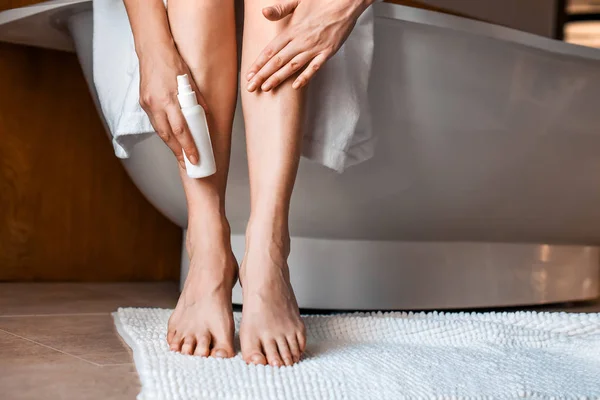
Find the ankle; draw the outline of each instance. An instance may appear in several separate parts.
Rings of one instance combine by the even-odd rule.
[[[246,249],[250,251],[267,251],[272,258],[277,259],[282,259],[286,260],[290,252],[290,236],[287,221],[283,222],[279,220],[268,220],[254,219],[251,217],[246,230]]]
[[[224,213],[209,213],[202,215],[190,215],[188,225],[186,240],[186,245],[189,253],[199,247],[204,249],[209,248],[222,248],[230,250],[231,246],[230,241],[231,235],[231,231],[229,223]]]

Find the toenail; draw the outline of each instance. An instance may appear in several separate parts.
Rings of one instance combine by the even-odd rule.
[[[251,361],[254,363],[261,363],[263,359],[263,357],[262,356],[258,354],[254,354],[251,358]]]
[[[227,358],[228,355],[226,351],[222,349],[220,349],[215,352],[215,357],[220,358]]]
[[[281,366],[281,362],[278,360],[274,360],[271,364],[272,366],[279,367]]]

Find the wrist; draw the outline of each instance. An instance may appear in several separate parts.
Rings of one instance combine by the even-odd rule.
[[[170,59],[177,52],[175,44],[172,38],[168,37],[162,38],[147,38],[135,42],[135,50],[140,61],[147,59]]]
[[[375,2],[375,0],[350,0],[351,6],[353,8],[353,12],[356,16],[357,19],[369,6]]]

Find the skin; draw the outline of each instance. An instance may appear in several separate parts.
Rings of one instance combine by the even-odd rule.
[[[198,153],[184,118],[180,110],[176,96],[177,92],[177,83],[172,77],[176,75],[189,74],[189,70],[176,49],[169,27],[166,10],[161,0],[124,0],[135,41],[136,52],[140,61],[140,104],[149,116],[151,122],[157,133],[172,151],[182,167],[185,167],[182,150],[188,155],[188,160],[194,164],[198,163]],[[196,91],[199,103],[208,111],[207,105],[200,91]],[[196,89],[195,82],[191,86]]]
[[[287,262],[290,246],[288,219],[290,201],[299,161],[302,137],[301,132],[304,92],[292,89],[290,81],[271,93],[241,91],[246,127],[247,147],[250,181],[251,215],[246,234],[246,251],[240,274],[243,290],[244,305],[240,330],[240,337],[243,357],[246,361],[261,364],[268,363],[273,366],[288,365],[298,361],[306,343],[304,328],[290,282]],[[274,23],[267,20],[257,11],[268,5],[268,0],[245,0],[244,38],[242,56],[242,70],[246,69],[269,41],[288,24],[287,20]]]
[[[286,25],[264,49],[248,69],[247,76],[247,90],[252,92],[259,88],[263,91],[270,91],[285,82],[291,77],[295,78],[292,85],[295,90],[304,87],[326,61],[336,53],[350,34],[358,18],[375,0],[289,0],[262,9],[264,17],[272,21],[288,20]]]
[[[190,263],[190,272],[175,310],[169,321],[167,339],[171,349],[183,353],[203,356],[230,357],[235,355],[233,344],[234,326],[232,316],[231,293],[237,277],[237,263],[231,250],[229,225],[225,215],[225,195],[230,155],[232,127],[237,95],[237,54],[234,7],[233,1],[223,2],[219,0],[168,0],[168,14],[173,40],[195,83],[207,102],[210,112],[207,118],[217,169],[214,175],[201,179],[189,178],[181,167],[180,171],[188,206],[188,234],[186,241]],[[173,81],[173,73],[168,78]],[[218,37],[218,42],[212,39]]]
[[[332,40],[313,43],[314,57],[305,63],[323,63],[330,54],[322,51],[337,49],[346,38],[360,12],[359,0],[328,0],[323,13],[317,0],[294,1],[293,7],[282,2],[273,7],[272,0],[246,0],[242,60],[242,71],[256,70],[254,78],[274,83],[270,88],[241,91],[246,128],[251,198],[251,213],[246,233],[246,253],[239,269],[231,249],[229,224],[226,217],[224,202],[230,155],[232,126],[237,94],[237,65],[234,0],[169,0],[167,11],[161,0],[124,0],[132,27],[140,66],[140,102],[157,132],[179,161],[180,172],[188,207],[188,230],[186,244],[190,260],[190,271],[177,305],[168,323],[167,341],[171,350],[190,355],[222,357],[234,357],[231,293],[238,276],[242,284],[244,302],[240,332],[242,356],[249,363],[277,366],[290,365],[299,361],[306,346],[306,333],[291,284],[287,260],[290,250],[290,240],[288,219],[290,202],[300,157],[304,95],[304,87],[316,69],[295,69],[284,76],[276,74],[281,70],[270,66],[275,55],[288,48],[272,43],[291,32],[304,35],[303,43],[309,43],[308,38],[332,36]],[[198,154],[178,104],[176,75],[189,74],[201,105],[205,108],[217,167],[216,175],[200,179],[189,178],[184,170],[183,150],[193,164],[198,161]],[[295,44],[290,48],[302,55],[308,52]],[[299,76],[303,85],[292,85]],[[316,24],[320,17],[329,23]],[[243,73],[242,84],[248,83]],[[308,24],[297,22],[307,18]]]

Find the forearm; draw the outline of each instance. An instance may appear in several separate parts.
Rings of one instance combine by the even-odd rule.
[[[175,50],[175,45],[170,31],[166,9],[162,0],[124,0],[125,5],[133,33],[136,52],[140,59],[148,54],[169,52]]]

